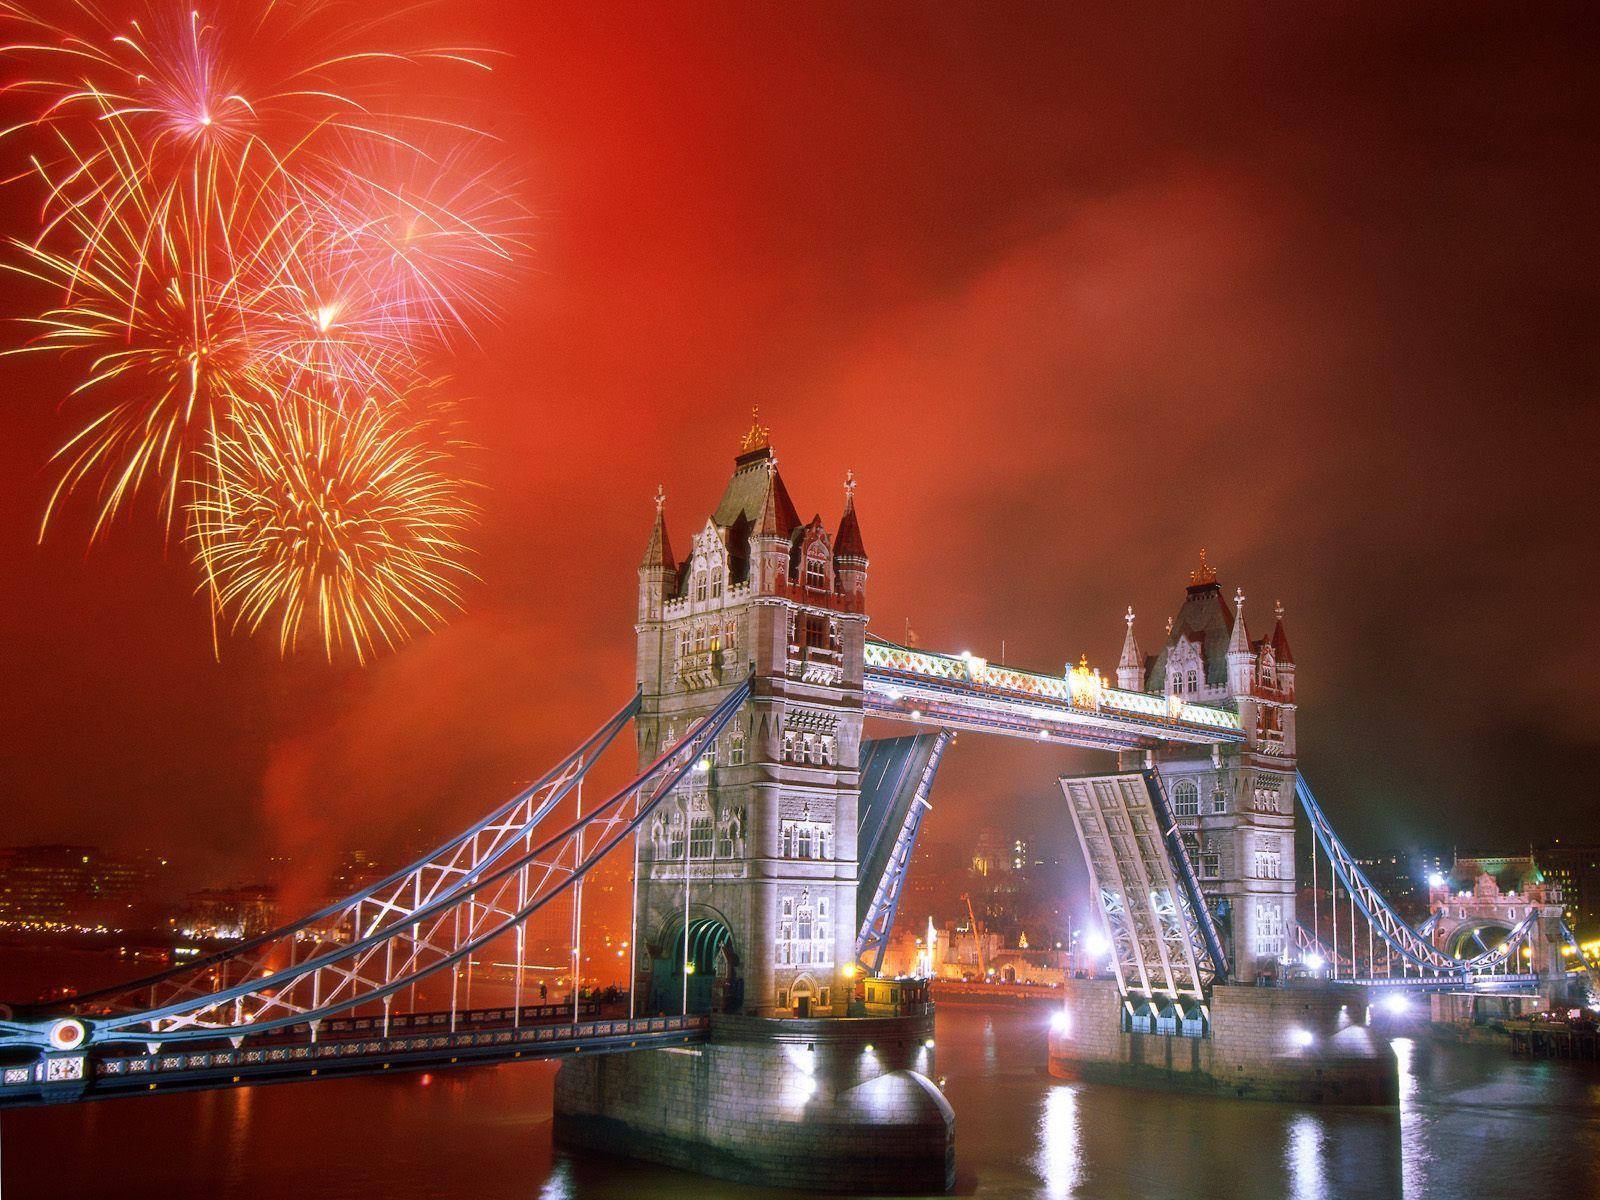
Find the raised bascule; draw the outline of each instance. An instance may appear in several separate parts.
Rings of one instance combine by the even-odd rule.
[[[1296,667],[1280,605],[1268,636],[1251,638],[1242,590],[1227,598],[1204,554],[1156,652],[1141,651],[1130,609],[1114,683],[1082,659],[1058,675],[894,644],[868,635],[866,551],[850,476],[838,525],[799,516],[765,429],[756,423],[744,440],[722,498],[677,557],[661,493],[638,579],[636,690],[593,734],[538,781],[409,867],[301,920],[197,962],[0,1021],[0,1107],[454,1065],[559,1057],[555,1128],[562,1141],[724,1176],[824,1190],[941,1190],[953,1182],[954,1116],[934,1083],[932,1011],[923,985],[866,982],[879,973],[918,833],[931,813],[936,773],[956,734],[995,734],[1108,752],[1105,771],[1061,780],[1063,814],[1081,846],[1112,948],[1107,976],[1070,982],[1049,1046],[1052,1072],[1248,1095],[1392,1103],[1395,1068],[1368,1028],[1367,1000],[1377,989],[1458,993],[1507,988],[1558,996],[1583,964],[1550,896],[1494,896],[1494,921],[1441,892],[1435,919],[1413,928],[1372,888],[1297,769]],[[632,987],[612,1010],[579,998],[551,1005],[530,985],[527,922],[571,909],[573,958],[579,957],[585,880],[604,862],[632,859]],[[631,724],[637,761],[630,782],[597,798],[585,787],[595,763]],[[1295,912],[1297,813],[1309,831],[1312,913]],[[899,736],[863,738],[866,718],[913,727]]]

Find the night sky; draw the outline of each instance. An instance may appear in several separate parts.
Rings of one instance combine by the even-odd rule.
[[[69,378],[38,358],[2,362],[7,435],[0,439],[4,843],[68,839],[210,859],[219,878],[251,878],[269,854],[393,847],[451,832],[549,764],[631,693],[636,574],[660,483],[680,549],[716,501],[757,402],[798,508],[837,523],[846,467],[857,471],[874,631],[898,640],[909,621],[924,644],[1056,671],[1080,654],[1113,669],[1129,603],[1152,651],[1203,544],[1260,637],[1281,598],[1298,664],[1302,769],[1355,847],[1516,847],[1558,831],[1594,838],[1600,690],[1594,686],[1597,414],[1597,75],[1591,30],[1545,6],[1176,6],[1143,20],[1119,5],[699,5],[687,12],[452,0],[426,13],[441,38],[503,50],[496,72],[472,81],[476,120],[502,138],[532,229],[499,320],[453,365],[485,511],[466,610],[447,627],[362,671],[235,638],[214,658],[206,601],[147,511],[86,555],[83,507],[33,544],[50,483],[45,459],[76,427],[57,404]],[[1099,760],[967,736],[946,761],[929,835],[959,843],[985,821],[1059,835],[1055,774]],[[14,190],[3,199],[5,232],[28,237],[30,208]]]

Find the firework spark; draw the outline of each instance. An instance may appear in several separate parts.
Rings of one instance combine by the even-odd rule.
[[[222,521],[223,498],[256,494],[258,512],[275,477],[302,530],[314,527],[305,507],[314,495],[340,506],[342,492],[305,490],[354,454],[365,477],[383,476],[369,455],[389,449],[401,474],[419,469],[407,430],[408,398],[433,383],[433,361],[489,309],[485,289],[505,275],[511,215],[493,172],[468,168],[472,150],[429,151],[430,142],[474,140],[471,129],[394,107],[392,71],[437,62],[482,65],[452,47],[404,53],[365,46],[377,25],[347,20],[349,8],[329,2],[282,5],[270,0],[213,0],[206,15],[151,1],[136,20],[114,20],[93,0],[72,0],[68,25],[0,0],[0,23],[17,34],[0,52],[30,71],[3,91],[38,103],[32,120],[0,133],[0,139],[29,142],[28,177],[42,186],[39,232],[13,241],[10,268],[48,286],[58,298],[32,322],[36,339],[13,353],[56,351],[85,365],[70,399],[90,410],[56,456],[59,478],[45,510],[42,536],[67,496],[91,491],[97,505],[91,541],[147,486],[157,489],[168,530],[186,520],[217,607],[251,630],[278,614],[286,653],[313,616],[328,650],[396,642],[402,625],[434,623],[454,592],[429,587],[394,542],[386,553],[351,554],[347,571],[372,570],[372,579],[278,566],[269,586],[239,566],[252,560],[243,534],[258,525]],[[427,458],[424,497],[439,495],[450,466],[445,449]],[[446,537],[426,544],[436,558],[460,550]],[[286,581],[320,589],[293,600]]]
[[[330,660],[345,649],[364,662],[379,643],[393,648],[417,630],[434,628],[460,601],[460,585],[471,575],[462,564],[462,536],[475,511],[440,453],[374,405],[342,410],[311,403],[278,408],[245,406],[233,411],[203,456],[206,465],[190,505],[190,540],[214,598],[238,630],[274,628],[285,656],[308,640],[319,642]]]

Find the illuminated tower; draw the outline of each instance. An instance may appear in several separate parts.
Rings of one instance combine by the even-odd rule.
[[[644,695],[638,726],[640,764],[651,761],[748,676],[754,694],[721,737],[713,756],[648,821],[640,836],[636,978],[655,1010],[678,1011],[687,984],[689,1007],[765,1014],[845,1012],[854,964],[857,818],[867,558],[854,505],[854,476],[847,477],[843,516],[832,538],[819,517],[802,522],[784,485],[766,429],[757,422],[746,436],[721,501],[694,537],[682,563],[672,557],[662,497],[640,572],[636,674]]]
[[[1244,615],[1245,595],[1236,589],[1231,606],[1224,598],[1216,573],[1202,553],[1182,604],[1171,623],[1164,645],[1148,662],[1142,690],[1190,701],[1233,708],[1239,713],[1245,744],[1207,753],[1178,745],[1157,754],[1157,764],[1195,867],[1223,931],[1235,977],[1246,981],[1273,964],[1292,947],[1295,886],[1295,668],[1279,604],[1272,636],[1251,641]]]

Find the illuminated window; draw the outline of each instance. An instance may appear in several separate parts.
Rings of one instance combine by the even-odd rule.
[[[737,728],[731,733],[729,741],[728,760],[730,765],[742,765],[745,760],[745,731],[741,728]]]
[[[1285,944],[1284,931],[1281,909],[1276,903],[1259,902],[1256,911],[1256,949],[1258,954],[1277,956],[1283,953]]]
[[[700,799],[695,802],[690,828],[690,857],[696,859],[710,859],[713,855],[714,841],[713,822],[709,807],[705,800]]]

